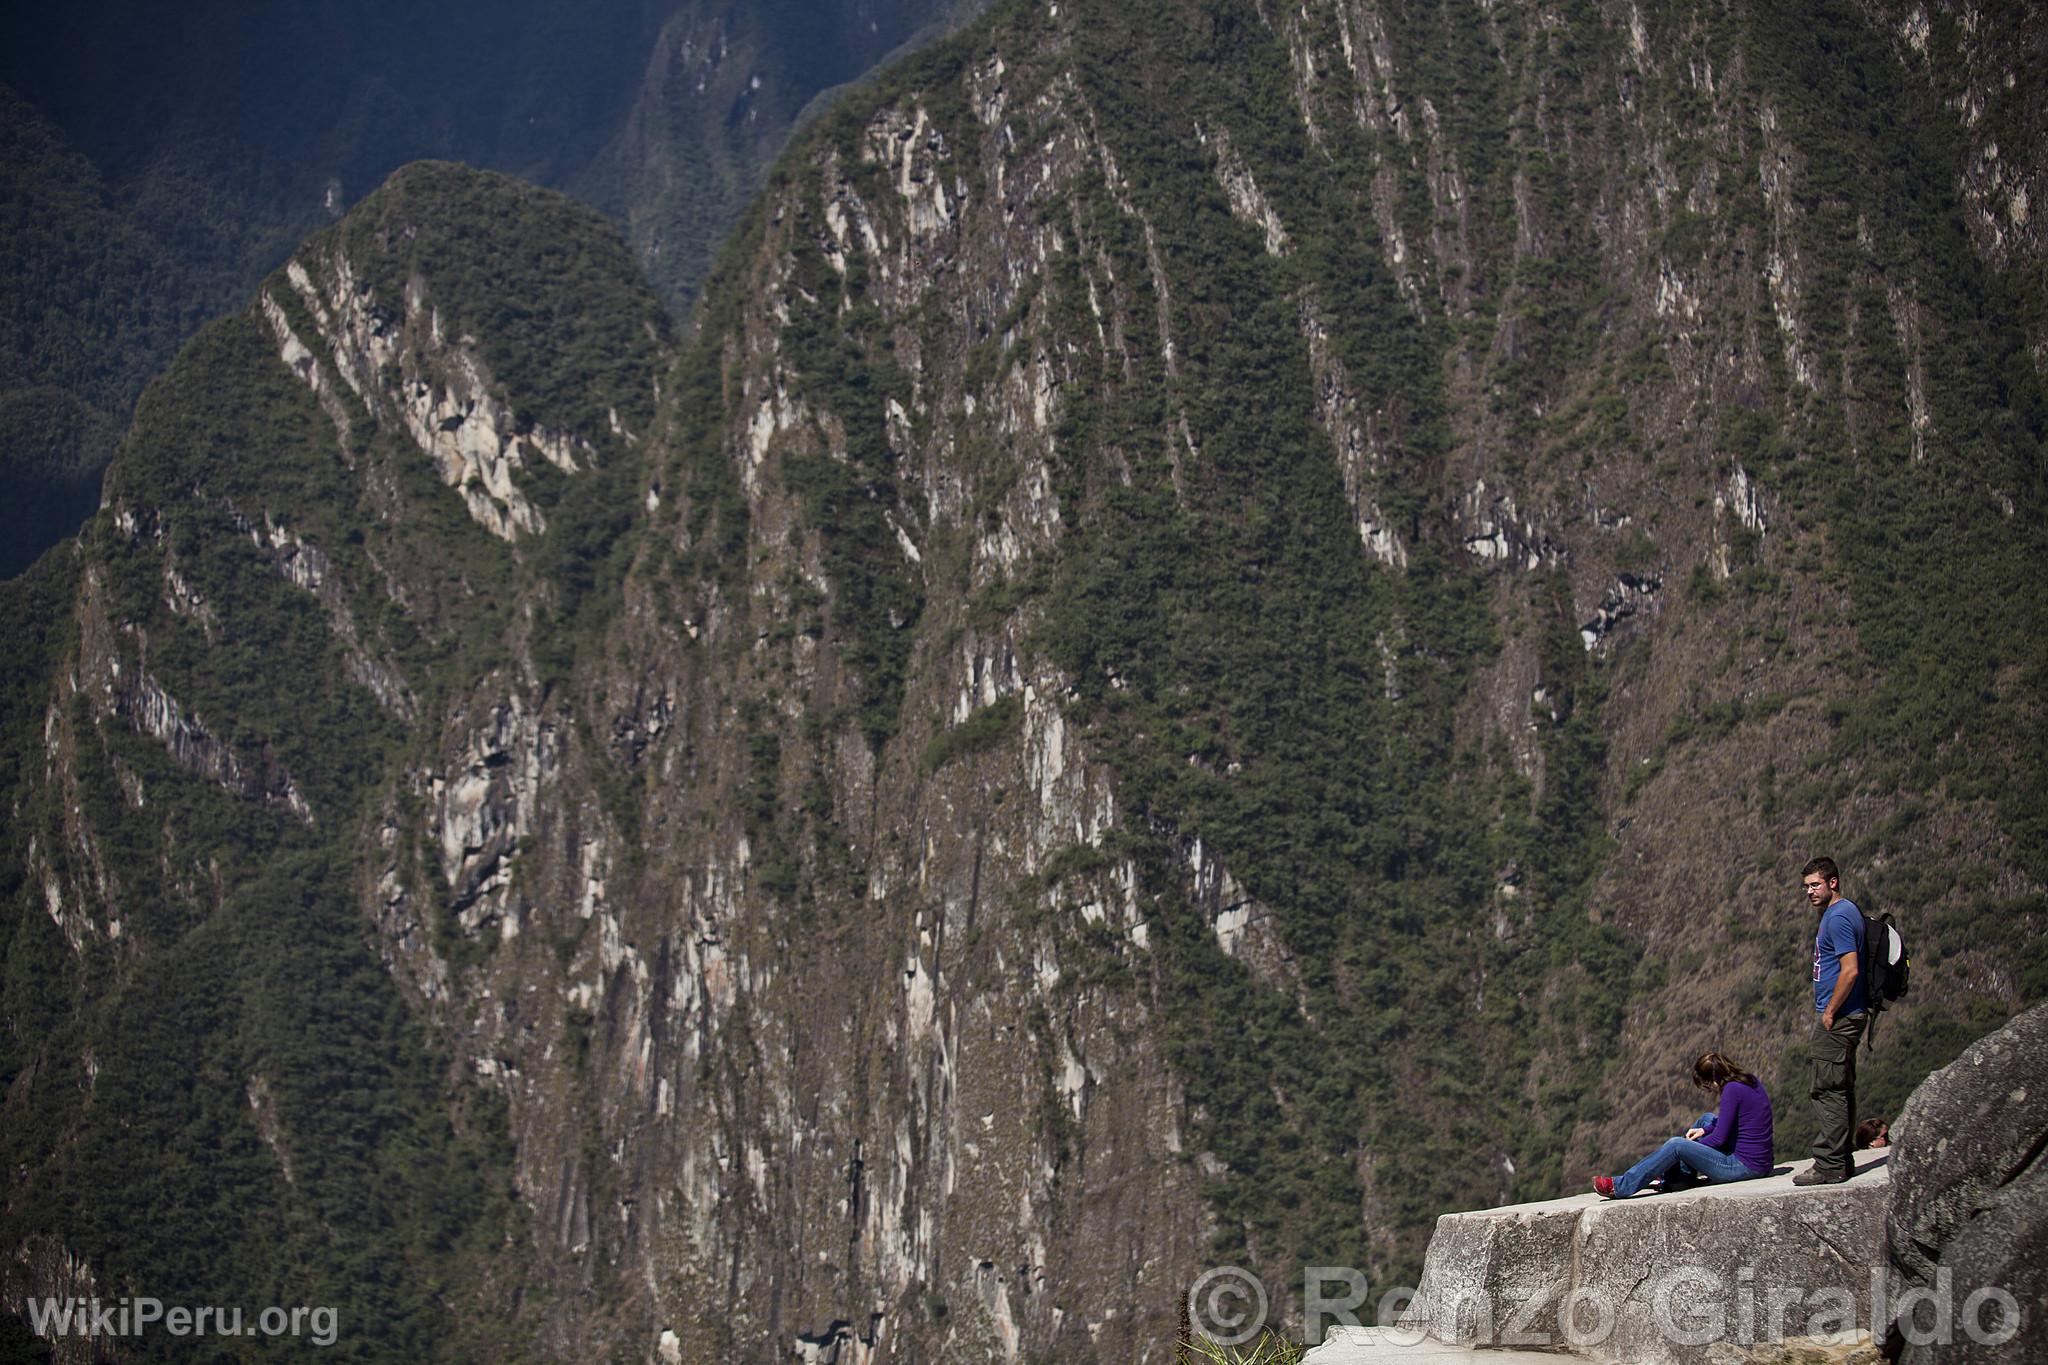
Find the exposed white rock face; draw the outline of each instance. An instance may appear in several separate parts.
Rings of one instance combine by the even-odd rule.
[[[1409,113],[1394,89],[1395,64],[1385,20],[1375,5],[1334,5],[1342,54],[1357,81],[1354,111],[1361,126],[1373,132],[1391,132],[1403,143],[1410,142],[1412,135]]]
[[[312,823],[312,812],[291,776],[279,767],[267,773],[214,736],[152,677],[143,673],[125,690],[115,709],[138,730],[159,739],[176,760],[195,771],[214,779],[226,790],[243,797],[282,806],[307,824]]]
[[[1297,975],[1294,960],[1280,936],[1272,910],[1252,898],[1200,838],[1180,842],[1180,857],[1191,878],[1191,900],[1211,918],[1212,931],[1220,948],[1231,957],[1244,961],[1256,977],[1269,984],[1291,990]]]
[[[1730,473],[1725,485],[1714,494],[1717,539],[1712,554],[1712,565],[1717,576],[1726,579],[1734,569],[1731,546],[1718,535],[1724,514],[1730,522],[1757,537],[1767,535],[1769,528],[1761,488],[1749,475],[1743,466],[1737,464]]]
[[[1924,7],[1916,5],[1900,23],[1900,34],[1915,52],[1924,55],[1931,30],[1931,23]]]
[[[1302,328],[1308,347],[1318,415],[1330,438],[1362,544],[1375,559],[1391,568],[1406,569],[1409,551],[1380,508],[1373,493],[1373,482],[1384,461],[1378,434],[1379,412],[1363,417],[1344,366],[1332,352],[1327,328],[1315,306],[1304,304]]]
[[[203,634],[211,642],[218,627],[218,617],[211,603],[187,582],[174,560],[167,559],[164,572],[165,601],[174,614],[193,620],[199,625]]]
[[[1463,307],[1472,260],[1469,196],[1455,146],[1443,136],[1441,117],[1430,98],[1419,99],[1425,150],[1423,165],[1434,209],[1430,251],[1441,270],[1441,296],[1447,313]]]
[[[259,306],[279,343],[281,361],[313,391],[322,408],[334,423],[342,448],[346,453],[351,425],[344,403],[314,352],[293,332],[284,308],[269,290],[259,293]],[[294,281],[305,274],[295,260],[290,267],[295,272]]]
[[[1195,838],[1187,849],[1185,859],[1193,879],[1195,894],[1199,902],[1212,907],[1213,929],[1219,945],[1230,956],[1241,956],[1248,930],[1256,915],[1261,926],[1270,919],[1270,912],[1256,906],[1220,862],[1207,855],[1201,840]]]
[[[1761,189],[1771,216],[1771,242],[1763,272],[1782,341],[1787,368],[1800,383],[1812,388],[1816,383],[1816,371],[1804,339],[1804,330],[1799,311],[1803,291],[1796,238],[1798,211],[1793,201],[1792,187],[1796,172],[1792,153],[1778,140],[1776,111],[1766,105],[1758,116],[1763,136],[1758,166]]]
[[[1361,128],[1378,135],[1389,135],[1404,149],[1413,142],[1412,117],[1395,88],[1396,66],[1385,20],[1376,5],[1340,3],[1330,5],[1337,27],[1338,49],[1324,60],[1340,59],[1352,76],[1351,116]],[[1370,200],[1384,258],[1401,293],[1419,317],[1423,308],[1420,273],[1427,265],[1411,247],[1396,211],[1397,192],[1395,159],[1390,157],[1371,179]]]
[[[1230,205],[1233,216],[1262,229],[1267,253],[1276,256],[1285,255],[1288,249],[1288,237],[1279,217],[1259,188],[1253,175],[1231,146],[1226,130],[1219,128],[1206,132],[1197,123],[1196,138],[1213,149],[1216,159],[1216,177]]]
[[[63,1303],[76,1302],[82,1306],[99,1298],[100,1282],[91,1264],[84,1257],[68,1248],[58,1236],[38,1232],[11,1249],[6,1303],[9,1310],[27,1319],[27,1293],[46,1293]],[[83,1352],[77,1357],[52,1352],[52,1359],[70,1360],[85,1357]]]
[[[1019,1335],[1015,1315],[1012,1310],[1007,1279],[991,1261],[981,1260],[976,1265],[975,1283],[982,1304],[995,1326],[1004,1361],[1010,1362],[1018,1359]]]
[[[335,576],[326,553],[291,529],[264,514],[260,527],[234,511],[234,520],[247,532],[255,548],[268,554],[275,572],[319,601],[328,618],[330,628],[346,648],[345,667],[349,676],[368,689],[386,709],[409,721],[417,716],[418,702],[396,665],[367,646],[358,630],[342,584]]]
[[[533,715],[517,692],[488,708],[472,728],[445,776],[435,776],[428,785],[429,815],[449,895],[465,929],[474,930],[503,916],[521,841],[535,830],[537,805],[543,790],[558,769],[558,744],[553,725]]]
[[[761,488],[762,471],[772,444],[779,434],[797,430],[809,420],[804,406],[791,398],[778,371],[771,384],[763,385],[747,427],[745,453],[741,474],[743,486],[750,495],[758,495]]]
[[[1698,296],[1687,289],[1683,278],[1670,263],[1660,261],[1657,291],[1654,307],[1658,315],[1670,319],[1686,327],[1696,326],[1701,320],[1702,304]]]
[[[507,541],[545,530],[545,518],[520,486],[518,474],[540,460],[573,475],[595,458],[592,446],[578,435],[521,424],[494,391],[491,377],[466,340],[446,338],[438,314],[417,278],[408,284],[398,315],[357,278],[345,253],[338,249],[310,263],[296,258],[287,267],[287,278],[314,318],[336,374],[373,413],[390,414],[434,464],[443,482],[458,491],[473,520]],[[281,359],[311,386],[345,434],[346,421],[317,356],[289,329],[281,306],[266,293],[261,304],[281,342]]]
[[[1613,586],[1604,592],[1592,618],[1579,628],[1584,649],[1591,651],[1623,622],[1637,615],[1638,611],[1650,604],[1663,585],[1661,578],[1651,575],[1624,574],[1619,576]]]
[[[82,906],[65,898],[62,885],[55,876],[46,871],[42,880],[45,910],[74,953],[81,952],[86,941],[93,931],[93,922]],[[35,861],[38,850],[31,843],[31,862]]]
[[[546,432],[520,432],[507,409],[486,393],[482,374],[474,359],[458,349],[453,356],[453,380],[444,387],[424,378],[412,379],[404,392],[406,425],[418,445],[435,460],[444,482],[459,490],[474,519],[496,535],[508,540],[545,529],[545,518],[526,498],[513,477],[535,454],[571,474],[578,470],[573,441]]]
[[[1519,511],[1513,494],[1503,488],[1490,493],[1485,479],[1478,480],[1464,501],[1468,529],[1463,537],[1466,550],[1476,558],[1496,561],[1528,571],[1563,563],[1567,552],[1542,527]]]
[[[217,736],[148,671],[146,654],[140,667],[123,665],[123,651],[107,613],[98,582],[89,579],[81,613],[81,656],[86,677],[72,676],[72,690],[89,692],[96,708],[162,743],[175,762],[213,781],[237,797],[280,807],[309,825],[315,814],[292,775],[268,756],[242,754]],[[127,524],[140,530],[140,523],[130,513]],[[195,613],[204,609],[202,604],[188,608]],[[139,786],[130,799],[139,800]]]
[[[911,238],[928,238],[952,227],[967,195],[964,182],[948,186],[945,164],[951,156],[944,137],[932,124],[922,103],[907,111],[888,110],[869,127],[862,159],[889,167],[897,194],[903,199],[905,225]]]
[[[1762,508],[1761,491],[1739,463],[1730,473],[1725,496],[1717,494],[1716,501],[1717,511],[1724,506],[1732,509],[1741,526],[1760,535],[1768,529]]]
[[[1109,774],[1086,761],[1078,736],[1071,734],[1059,705],[1056,679],[1042,675],[1038,683],[1024,689],[1024,726],[1025,774],[1036,797],[1036,816],[1031,829],[1031,852],[1026,866],[1035,868],[1054,851],[1071,844],[1096,846],[1117,821],[1117,802]]]
[[[968,83],[976,118],[983,124],[992,127],[1000,123],[1004,115],[1007,102],[1007,92],[1003,84],[1003,78],[1008,68],[998,51],[968,76]]]
[[[1927,453],[1927,438],[1933,426],[1933,416],[1928,397],[1926,365],[1923,343],[1923,321],[1917,303],[1898,284],[1887,284],[1887,300],[1901,347],[1907,359],[1906,392],[1915,460],[1925,460]]]
[[[277,1117],[275,1099],[268,1082],[263,1076],[252,1074],[246,1080],[245,1093],[260,1136],[278,1160],[283,1178],[288,1185],[294,1182],[290,1145],[285,1141]]]

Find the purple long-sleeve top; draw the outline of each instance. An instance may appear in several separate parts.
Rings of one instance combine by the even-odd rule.
[[[1770,1098],[1761,1086],[1735,1079],[1722,1086],[1719,1111],[1699,1141],[1719,1151],[1732,1155],[1753,1171],[1768,1172],[1774,1165],[1773,1113]]]

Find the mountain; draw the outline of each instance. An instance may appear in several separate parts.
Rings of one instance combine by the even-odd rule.
[[[1383,1288],[1411,1278],[1437,1212],[1569,1190],[1697,1108],[1680,1080],[1694,1052],[1717,1046],[1762,1072],[1797,1151],[1811,917],[1795,890],[1808,855],[1832,853],[1856,899],[1899,914],[1915,945],[1915,986],[1865,1062],[1865,1107],[1883,1112],[1969,1040],[2048,992],[2042,358],[2038,24],[2022,11],[1870,7],[1312,4],[1009,4],[823,111],[782,155],[679,335],[603,218],[510,178],[433,163],[404,169],[195,340],[142,401],[87,531],[6,586],[6,1012],[8,1305],[71,1286],[185,1302],[338,1303],[341,1357],[1165,1361],[1182,1293],[1205,1266],[1252,1266],[1284,1315],[1304,1265],[1355,1265]]]
[[[679,315],[686,315],[725,235],[738,218],[791,131],[814,110],[885,61],[960,26],[985,7],[985,0],[870,0],[821,6],[780,0],[700,1],[674,9],[653,43],[637,88],[609,140],[578,168],[548,181],[601,209],[622,225],[652,285]]]
[[[238,306],[299,241],[401,165],[424,157],[460,160],[574,191],[625,224],[655,288],[683,313],[721,239],[810,99],[863,74],[893,50],[965,20],[976,0],[856,0],[798,7],[776,0],[636,0],[593,7],[559,0],[180,7],[97,0],[87,5],[13,8],[0,18],[0,132],[9,144],[0,204],[10,226],[0,280],[0,475],[10,496],[2,575],[15,573],[97,507],[100,475],[139,394],[206,318]]]
[[[46,119],[0,85],[0,254],[0,453],[9,494],[0,515],[0,576],[21,572],[44,549],[82,524],[98,506],[99,478],[125,428],[135,397],[204,318],[180,262],[126,216],[91,166]]]

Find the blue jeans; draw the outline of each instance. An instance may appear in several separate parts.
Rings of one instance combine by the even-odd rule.
[[[1650,1181],[1667,1175],[1681,1164],[1711,1183],[1726,1183],[1754,1178],[1764,1173],[1754,1171],[1734,1156],[1681,1136],[1669,1139],[1657,1150],[1615,1178],[1614,1192],[1617,1199],[1635,1195]]]

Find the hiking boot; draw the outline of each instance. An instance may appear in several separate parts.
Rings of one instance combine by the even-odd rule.
[[[1797,1186],[1807,1186],[1828,1185],[1845,1182],[1849,1177],[1847,1173],[1827,1170],[1818,1167],[1814,1167],[1793,1177],[1791,1182]]]
[[[1614,1179],[1608,1176],[1596,1176],[1592,1182],[1594,1190],[1602,1199],[1611,1199],[1615,1198]]]

